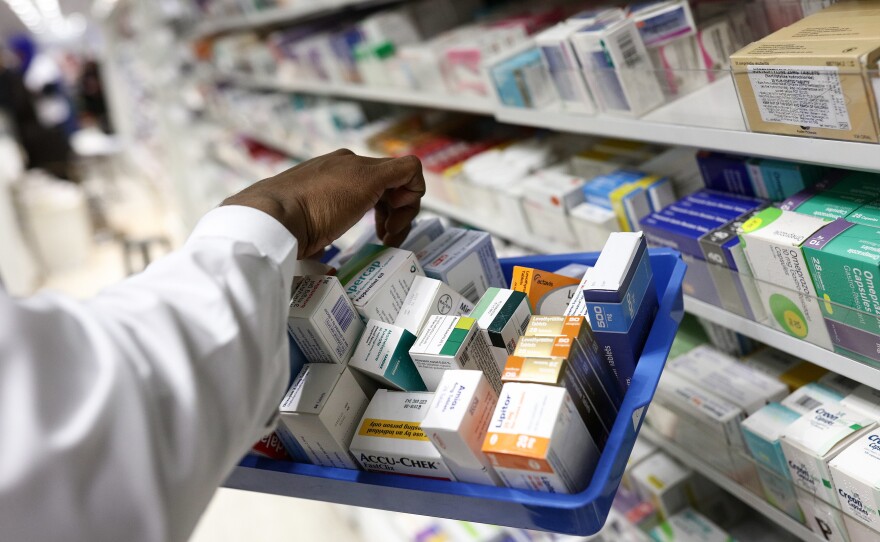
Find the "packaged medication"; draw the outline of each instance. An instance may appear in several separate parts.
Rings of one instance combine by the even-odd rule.
[[[621,230],[628,232],[639,230],[641,220],[652,212],[659,210],[675,202],[672,184],[668,178],[664,178],[646,175],[635,182],[624,184],[609,194],[609,200],[618,220]]]
[[[867,385],[861,384],[848,395],[840,401],[845,407],[865,415],[872,419],[880,421],[880,391]]]
[[[758,477],[765,500],[770,504],[801,524],[805,524],[805,519],[802,511],[798,503],[795,487],[788,476],[783,476],[774,471],[767,470],[761,465],[757,467]]]
[[[688,508],[670,517],[662,524],[649,532],[651,542],[729,542],[735,540],[730,534],[706,517],[690,508]]]
[[[489,384],[481,372],[450,370],[443,375],[427,414],[419,426],[441,454],[445,463],[456,479],[461,482],[489,485],[503,485],[495,473],[488,459],[481,450],[499,396]]]
[[[640,225],[645,235],[654,246],[664,246],[676,249],[686,255],[703,260],[703,254],[699,241],[719,227],[718,221],[695,217],[691,214],[683,214],[667,209],[653,213],[641,221]]]
[[[614,206],[612,200],[612,194],[623,186],[636,183],[645,178],[646,175],[641,171],[630,169],[619,169],[610,173],[594,177],[583,186],[583,192],[586,202],[614,211]]]
[[[785,352],[771,347],[764,347],[746,357],[742,360],[745,365],[762,372],[773,378],[786,384],[791,391],[816,381],[828,372],[825,368],[812,364]]]
[[[642,462],[653,455],[659,452],[659,448],[648,440],[642,438],[635,441],[622,478],[621,479],[621,486],[628,491],[635,491],[635,485],[631,478],[630,474],[633,469]]]
[[[394,322],[406,298],[415,277],[424,275],[421,265],[412,252],[378,245],[367,245],[351,258],[338,272],[339,279],[352,302],[363,320],[375,319],[388,323]]]
[[[873,542],[880,539],[880,532],[874,530],[857,520],[848,515],[844,514],[843,516],[843,520],[850,542]]]
[[[752,183],[747,157],[711,151],[700,151],[697,155],[697,160],[706,188],[719,191],[750,196],[756,196],[756,191]]]
[[[572,263],[554,271],[555,274],[577,279],[581,280],[585,274],[590,268],[590,266],[583,265],[575,263]]]
[[[556,274],[531,268],[516,266],[514,269],[511,284],[511,288],[526,295],[535,314],[546,315],[563,315],[575,294],[581,279]]]
[[[414,280],[394,324],[404,328],[414,335],[418,336],[429,316],[436,315],[467,316],[473,309],[473,305],[466,299],[447,285],[438,280],[421,276],[417,276]]]
[[[765,309],[775,327],[791,335],[828,349],[832,348],[830,336],[823,320],[811,277],[807,260],[801,250],[801,245],[827,224],[824,220],[770,207],[760,212],[743,225],[741,235],[750,267],[758,283],[758,290],[763,300]]]
[[[631,470],[630,476],[638,494],[643,500],[651,503],[660,513],[661,519],[668,518],[691,505],[690,492],[690,483],[694,473],[663,452],[657,452],[644,460]]]
[[[630,15],[635,21],[645,47],[653,47],[667,43],[682,36],[695,34],[697,27],[689,3],[682,0],[670,1],[649,2],[634,6]]]
[[[765,201],[757,198],[722,192],[704,189],[696,192],[685,197],[683,200],[703,207],[709,208],[718,214],[736,218],[767,205]]]
[[[408,236],[401,245],[400,248],[414,253],[417,253],[426,247],[443,233],[445,229],[439,218],[429,218],[415,221]]]
[[[504,60],[497,62],[490,60],[486,63],[490,65],[489,73],[500,102],[504,105],[512,107],[539,109],[551,103],[557,98],[549,78],[541,52],[532,40],[528,40],[511,51],[503,52]]]
[[[850,538],[844,522],[845,516],[836,505],[832,505],[815,496],[797,487],[795,489],[799,505],[804,514],[807,524],[817,535],[830,542],[853,542]]]
[[[482,450],[489,458],[497,474],[507,487],[553,493],[578,493],[588,485],[599,458],[599,451],[580,418],[568,393],[564,388],[536,384],[506,383],[500,394]]]
[[[650,329],[650,323],[657,311],[658,302],[644,234],[639,233],[616,233],[611,235],[596,264],[585,276],[586,285],[583,292],[592,329],[608,364],[614,366],[621,391],[628,388],[639,357]]]
[[[446,232],[418,254],[418,258],[424,267],[426,276],[445,282],[470,302],[476,303],[489,287],[507,288],[507,283],[500,267],[490,235],[486,233],[449,227]]]
[[[611,210],[589,203],[583,203],[570,210],[569,219],[574,236],[577,240],[577,246],[583,251],[600,251],[607,241],[609,234],[618,231],[619,227],[616,214]]]
[[[523,182],[523,194],[522,205],[528,221],[535,235],[572,246],[577,242],[569,224],[568,215],[571,210],[585,200],[582,190],[585,181],[578,177],[549,170],[543,170],[537,172]]]
[[[824,405],[833,405],[842,401],[844,396],[831,388],[818,383],[809,383],[799,388],[793,392],[782,401],[782,405],[796,412],[801,415],[809,414],[815,409]]]
[[[296,279],[289,311],[288,324],[289,333],[307,360],[312,363],[329,363],[346,364],[350,357],[364,328],[363,322],[358,318],[354,307],[336,277],[328,276],[303,276]]]
[[[600,151],[593,148],[581,152],[571,157],[569,161],[570,170],[573,175],[589,181],[601,176],[610,174],[620,169],[636,168],[640,162],[640,158],[608,151]]]
[[[806,189],[812,186],[821,179],[827,170],[821,166],[782,161],[771,159],[756,159],[754,163],[757,167],[760,175],[760,183],[756,183],[757,196],[776,202],[782,201],[796,193]],[[753,181],[757,175],[753,175]]]
[[[410,350],[410,355],[428,390],[433,392],[437,388],[445,370],[477,370],[482,371],[493,388],[497,391],[501,389],[500,369],[494,356],[491,351],[487,338],[481,333],[475,319],[467,317],[445,316],[434,315],[429,318],[416,342]]]
[[[860,384],[855,381],[837,373],[830,371],[820,378],[817,383],[827,388],[829,388],[841,396],[844,397],[854,392],[855,390]]]
[[[446,480],[455,480],[438,451],[420,426],[428,411],[433,400],[433,393],[419,393],[379,390],[370,402],[357,426],[357,430],[351,441],[351,452],[363,469],[368,471],[399,474]]]
[[[349,446],[361,416],[367,408],[369,399],[350,369],[331,364],[305,364],[279,406],[281,422],[306,455],[310,463],[321,466],[352,469],[358,469],[357,464],[349,453]]]
[[[469,316],[475,320],[490,347],[499,369],[503,369],[507,361],[507,357],[514,352],[518,339],[525,331],[532,313],[526,294],[513,290],[494,288],[490,288],[483,296]]]
[[[853,442],[830,462],[831,475],[837,490],[837,497],[840,507],[843,512],[875,530],[880,530],[880,433],[875,428]]]
[[[596,113],[596,108],[579,63],[575,52],[569,40],[569,36],[576,30],[574,26],[567,23],[560,23],[536,35],[535,39],[553,83],[565,109],[569,111],[591,114]]]
[[[800,418],[800,414],[778,403],[770,403],[748,417],[742,424],[742,430],[745,443],[752,457],[762,466],[774,472],[785,479],[790,479],[789,470],[779,440],[780,436],[790,424]]]
[[[832,504],[837,502],[837,490],[834,484],[829,467],[829,462],[851,443],[876,427],[876,422],[864,416],[847,409],[839,404],[827,404],[817,408],[810,413],[804,415],[786,428],[780,440],[793,482],[802,489]]]
[[[410,349],[416,341],[416,336],[401,327],[375,320],[369,320],[366,325],[365,330],[349,362],[349,366],[361,371],[385,386],[402,391],[426,391],[425,385],[409,354]]]
[[[736,359],[706,345],[695,348],[686,354],[668,362],[667,369],[672,371],[738,406],[748,415],[753,414],[769,403],[783,400],[789,392],[786,385],[741,363]]]

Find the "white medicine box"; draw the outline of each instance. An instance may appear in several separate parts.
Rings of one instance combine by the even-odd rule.
[[[420,334],[425,323],[430,316],[435,315],[468,316],[474,308],[473,304],[440,280],[420,276],[415,279],[400,311],[394,323],[417,336]]]
[[[336,277],[328,276],[303,276],[296,279],[289,311],[288,326],[291,335],[307,360],[312,363],[330,363],[343,364],[347,363],[363,330],[363,323],[358,317],[352,304]]]
[[[364,321],[375,319],[388,323],[393,323],[402,307],[415,277],[424,275],[423,269],[412,252],[390,247],[369,244],[357,252],[338,272],[339,278],[354,306]]]

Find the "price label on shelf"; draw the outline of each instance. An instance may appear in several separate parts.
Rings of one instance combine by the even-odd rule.
[[[753,65],[748,67],[749,76],[762,119],[766,122],[779,123],[807,127],[850,131],[851,125],[845,95],[841,85],[838,67],[831,66],[759,66]]]

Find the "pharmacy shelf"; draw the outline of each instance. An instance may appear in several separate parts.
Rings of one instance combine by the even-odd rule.
[[[197,25],[192,35],[193,39],[228,32],[259,28],[276,24],[297,22],[324,16],[348,8],[387,4],[402,1],[400,0],[330,0],[302,2],[297,0],[292,6],[214,18]]]
[[[768,503],[764,499],[725,475],[690,451],[665,438],[648,426],[643,425],[640,434],[689,467],[698,472],[757,512],[786,530],[803,541],[810,542],[827,542],[821,537],[816,534],[804,525],[793,519]]]
[[[218,80],[229,82],[241,87],[259,90],[272,90],[282,92],[291,92],[353,99],[453,111],[491,116],[494,111],[491,99],[473,96],[455,96],[438,93],[430,93],[392,88],[371,87],[362,85],[301,81],[303,82],[292,82],[278,81],[272,78],[235,74],[223,74],[215,76]]]
[[[684,299],[686,311],[742,334],[808,361],[876,389],[880,389],[880,370],[799,339],[765,325],[727,311],[719,307],[686,295]]]

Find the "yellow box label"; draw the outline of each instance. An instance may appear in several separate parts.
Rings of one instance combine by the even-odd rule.
[[[388,438],[425,441],[429,440],[418,423],[393,420],[384,420],[367,418],[363,420],[358,434],[364,436]]]

